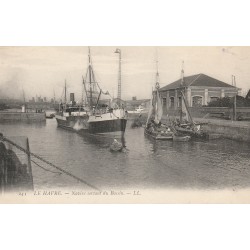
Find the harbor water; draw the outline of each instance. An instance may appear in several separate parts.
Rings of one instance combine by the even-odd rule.
[[[0,124],[0,130],[6,137],[10,136],[14,137],[25,136],[29,137],[30,151],[40,156],[100,189],[108,188],[117,189],[124,188],[157,189],[173,188],[190,189],[204,189],[209,190],[229,188],[230,189],[237,189],[250,187],[250,144],[224,139],[219,139],[207,141],[194,141],[184,142],[162,141],[155,141],[149,138],[145,137],[143,128],[139,128],[131,129],[128,121],[125,137],[126,150],[122,152],[110,152],[110,141],[103,138],[89,137],[84,137],[77,133],[58,128],[55,119],[49,119],[45,122],[29,124],[25,123],[12,123]],[[32,169],[35,189],[70,188],[88,188],[74,179],[43,163],[38,160],[34,159],[43,169],[32,163]]]

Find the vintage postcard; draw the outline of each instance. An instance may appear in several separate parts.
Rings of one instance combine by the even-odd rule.
[[[221,47],[118,46],[61,47],[0,47],[0,193],[0,203],[250,203],[250,102],[249,81],[250,47]]]

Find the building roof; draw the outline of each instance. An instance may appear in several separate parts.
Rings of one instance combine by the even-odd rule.
[[[204,74],[197,74],[195,75],[184,77],[184,82],[183,86],[186,87],[193,86],[212,87],[226,87],[235,88],[235,87],[229,84],[225,83],[221,81],[211,77]],[[161,91],[180,88],[181,84],[181,79],[178,80],[165,86],[159,89]]]

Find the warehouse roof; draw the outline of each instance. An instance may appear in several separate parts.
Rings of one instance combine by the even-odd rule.
[[[198,74],[190,76],[184,77],[184,82],[183,86],[186,87],[193,86],[212,87],[235,87],[231,85],[216,79],[201,73],[202,74]],[[161,91],[180,88],[181,84],[181,79],[178,80],[165,86],[159,89]]]

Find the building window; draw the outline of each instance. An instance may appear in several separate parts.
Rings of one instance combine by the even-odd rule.
[[[201,107],[202,105],[202,98],[203,100],[202,96],[193,96],[192,99],[192,106],[195,107]]]
[[[174,97],[170,97],[170,108],[174,108]]]
[[[167,99],[165,98],[163,98],[163,107],[166,107],[167,105]]]
[[[181,103],[182,99],[181,96],[179,96],[178,101],[178,107],[181,107]]]
[[[217,101],[219,98],[220,97],[210,97],[210,102]]]

